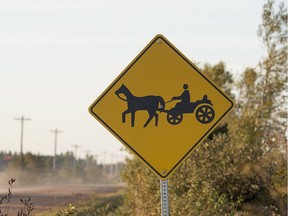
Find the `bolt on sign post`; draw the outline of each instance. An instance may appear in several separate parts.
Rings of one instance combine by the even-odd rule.
[[[183,161],[213,130],[227,114],[232,108],[234,103],[229,97],[208,78],[186,57],[170,42],[162,35],[156,35],[148,44],[110,85],[96,100],[89,108],[90,113],[103,125],[135,155],[141,160],[162,180],[166,180],[171,174]]]

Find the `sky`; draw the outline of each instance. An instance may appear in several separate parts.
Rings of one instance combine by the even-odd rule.
[[[164,1],[148,0],[143,1],[123,0],[16,0],[0,0],[0,150],[16,152],[20,152],[20,122],[14,119],[23,116],[31,120],[24,122],[24,130],[23,151],[48,155],[54,155],[54,134],[50,131],[57,129],[64,132],[58,134],[57,153],[63,153],[67,151],[74,151],[73,145],[79,145],[77,156],[84,158],[87,152],[104,162],[121,160],[127,153],[121,150],[122,144],[88,113],[88,108],[92,103],[138,54],[156,34],[162,34],[193,62],[200,66],[205,63],[215,64],[222,60],[237,79],[246,66],[256,66],[264,52],[261,42],[257,37],[257,30],[261,20],[261,12],[264,1],[198,0],[168,0]]]

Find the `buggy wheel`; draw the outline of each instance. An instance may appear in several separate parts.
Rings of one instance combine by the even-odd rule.
[[[170,124],[175,125],[179,124],[179,122],[180,124],[183,118],[183,114],[182,113],[178,113],[168,112],[167,115],[167,120]]]
[[[213,108],[211,106],[207,105],[203,105],[198,108],[197,107],[196,114],[196,118],[199,122],[203,124],[207,124],[213,121],[213,120],[215,116],[215,112]]]

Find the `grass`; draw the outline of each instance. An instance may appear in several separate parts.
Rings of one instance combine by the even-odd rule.
[[[78,211],[77,216],[85,216],[92,215],[102,216],[115,215],[119,215],[119,207],[122,205],[123,201],[123,195],[116,195],[116,194],[111,196],[105,197],[100,197],[92,200],[79,206],[79,210]]]
[[[74,216],[100,216],[119,215],[119,208],[122,204],[123,203],[123,199],[124,189],[120,189],[116,192],[102,195],[94,195],[90,197],[91,198],[86,201],[82,201],[78,203],[67,203],[67,206],[62,208],[63,209],[55,208],[46,212],[43,212],[36,215],[40,216],[52,216],[50,215],[59,216],[65,215]]]

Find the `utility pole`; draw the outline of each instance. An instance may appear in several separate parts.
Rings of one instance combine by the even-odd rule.
[[[119,160],[118,159],[118,155],[115,155],[116,159],[115,164],[115,174],[118,175],[118,166]]]
[[[57,129],[53,130],[51,130],[49,131],[55,134],[54,148],[54,152],[53,165],[53,171],[57,170],[56,169],[56,163],[57,149],[57,139],[58,133],[62,133],[64,131],[60,131]]]
[[[87,172],[90,166],[90,159],[91,159],[89,155],[89,153],[92,151],[88,150],[84,151],[86,152],[86,160]]]
[[[102,161],[103,165],[103,176],[107,175],[106,174],[106,156],[107,152],[105,150],[103,153],[104,157],[103,158],[103,163]]]
[[[74,161],[73,171],[75,175],[76,172],[76,167],[77,153],[77,149],[81,147],[81,145],[80,147],[77,143],[76,145],[72,145],[73,148],[75,148],[74,158],[75,156]]]
[[[29,118],[25,118],[23,114],[21,117],[22,118],[16,118],[16,117],[13,119],[20,121],[21,121],[21,128],[20,143],[20,167],[22,171],[23,165],[23,144],[24,128],[24,122],[27,121],[32,120]]]
[[[98,164],[98,159],[99,155],[97,154],[95,154],[93,158],[95,158],[96,163],[96,167]]]
[[[113,173],[114,169],[113,168],[114,163],[113,165],[114,154],[111,154],[111,158],[110,171],[110,176],[113,177],[114,176]]]

